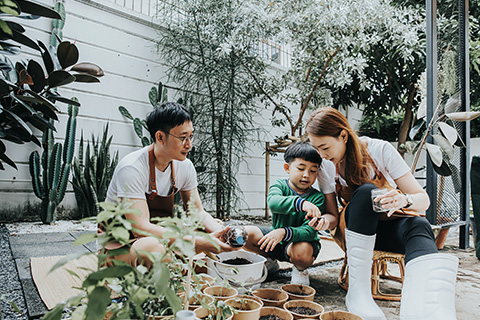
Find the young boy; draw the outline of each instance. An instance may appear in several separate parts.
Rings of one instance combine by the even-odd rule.
[[[311,266],[318,255],[321,247],[317,230],[325,230],[331,227],[330,222],[334,223],[335,219],[333,215],[327,214],[322,215],[325,206],[323,193],[312,187],[316,179],[322,160],[316,150],[307,142],[297,142],[290,145],[286,150],[284,157],[285,161],[284,168],[289,175],[289,179],[279,179],[270,187],[267,202],[272,214],[272,227],[247,226],[248,238],[246,249],[272,259],[291,262],[293,265],[291,283],[309,285],[309,277],[306,269]],[[305,218],[307,214],[312,217],[311,221]]]

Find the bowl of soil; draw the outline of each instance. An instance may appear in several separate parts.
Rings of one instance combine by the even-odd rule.
[[[252,299],[246,298],[235,298],[231,299],[225,300],[225,304],[233,308],[235,312],[233,316],[233,320],[258,320],[260,315],[260,310],[262,306],[258,301]]]
[[[335,311],[331,311],[323,313],[320,317],[321,320],[361,320],[363,319],[359,316],[349,312],[337,310],[333,310]]]
[[[260,311],[260,316],[259,320],[293,320],[293,315],[289,312],[283,309],[275,307],[262,307]]]
[[[288,294],[284,291],[279,289],[265,288],[260,288],[262,289],[257,289],[251,293],[253,296],[257,297],[262,300],[264,306],[270,306],[282,308],[284,303],[288,300]]]
[[[312,301],[314,300],[314,296],[316,292],[314,288],[311,287],[306,285],[292,284],[285,284],[280,288],[288,294],[288,300],[308,300]]]
[[[290,300],[285,303],[283,308],[288,311],[293,315],[294,319],[314,319],[312,318],[318,319],[320,315],[324,312],[324,307],[319,304],[315,302],[308,300]]]
[[[203,292],[207,295],[213,297],[214,299],[226,301],[226,300],[234,298],[238,293],[238,290],[234,288],[230,287],[225,287],[217,285],[218,286],[213,286],[205,288]]]
[[[207,259],[208,274],[215,278],[226,279],[234,282],[243,284],[248,283],[253,283],[259,281],[267,273],[263,270],[266,269],[265,264],[266,258],[257,254],[243,250],[236,250],[238,251],[224,252],[217,254],[218,260],[214,260],[208,256]]]

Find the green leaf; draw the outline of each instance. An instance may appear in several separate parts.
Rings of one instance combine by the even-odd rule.
[[[122,106],[119,106],[118,111],[119,109],[119,111],[122,115],[123,116],[131,120],[133,120],[133,117],[132,116],[126,108]]]
[[[75,260],[85,255],[93,254],[90,252],[75,252],[77,253],[72,253],[67,255],[61,259],[53,266],[49,272],[50,273],[63,266],[68,262],[71,261]]]
[[[441,148],[438,146],[433,144],[427,143],[426,144],[427,152],[430,157],[432,161],[437,167],[441,167],[443,161],[443,157]]]
[[[117,240],[122,243],[128,243],[130,238],[130,234],[129,234],[128,230],[125,229],[121,227],[116,227],[111,230],[111,235]]]
[[[440,130],[444,137],[448,140],[451,145],[455,144],[458,138],[458,134],[456,129],[453,127],[444,122],[440,122],[437,124]]]
[[[38,93],[42,91],[47,83],[43,69],[39,63],[34,60],[30,60],[28,64],[27,70],[28,74],[32,77],[33,83],[33,85],[29,85],[30,88],[34,91]]]
[[[101,77],[104,75],[104,71],[98,65],[91,63],[84,62],[74,65],[71,69],[71,71],[75,71],[80,73],[84,73],[97,77]]]
[[[63,311],[66,305],[65,303],[59,303],[51,310],[42,317],[42,320],[61,320]]]
[[[0,19],[0,30],[4,33],[10,36],[13,36],[13,33],[11,29],[6,22]]]
[[[136,119],[133,119],[134,130],[137,135],[140,139],[143,137],[143,128],[141,122],[142,121],[138,118],[134,118]]]
[[[77,63],[79,56],[79,52],[77,47],[73,44],[68,41],[64,41],[58,46],[57,51],[57,56],[60,63],[60,64],[64,70],[65,69]]]
[[[156,88],[154,87],[152,87],[149,92],[148,94],[149,100],[152,106],[156,106],[158,99],[158,93]]]
[[[86,279],[84,280],[83,287],[88,287],[92,285],[97,285],[98,281],[102,281],[108,278],[117,278],[122,277],[133,271],[133,267],[129,265],[114,265],[107,268],[99,270],[88,275]]]
[[[455,113],[461,105],[461,101],[459,92],[453,94],[447,101],[444,108],[444,110],[445,114],[450,113]]]
[[[39,4],[30,1],[24,0],[18,0],[18,4],[20,5],[21,11],[27,13],[38,16],[56,19],[61,19],[61,16],[55,11],[49,8]]]
[[[89,233],[91,232],[83,234],[75,240],[73,244],[74,246],[78,245],[82,245],[88,243],[93,242],[96,240],[97,236],[95,233]]]
[[[435,172],[440,175],[443,176],[450,176],[452,173],[452,171],[449,165],[446,161],[443,161],[441,166],[436,166],[432,161],[432,166]]]
[[[467,112],[459,112],[447,113],[446,116],[451,119],[457,121],[467,121],[472,120],[480,116],[480,111],[471,111]]]
[[[98,78],[92,75],[85,73],[76,73],[72,75],[75,77],[75,82],[90,83],[99,83],[100,81]]]
[[[450,160],[453,160],[454,156],[454,150],[452,146],[448,140],[442,136],[437,134],[433,135],[432,136],[437,144],[447,155]]]
[[[68,72],[63,70],[56,70],[49,75],[48,80],[48,84],[50,88],[52,88],[64,85],[71,83],[75,81],[75,77]]]
[[[110,298],[110,292],[105,286],[101,286],[94,289],[89,296],[87,309],[86,310],[86,319],[99,320],[103,320],[106,312],[107,307],[111,301]]]

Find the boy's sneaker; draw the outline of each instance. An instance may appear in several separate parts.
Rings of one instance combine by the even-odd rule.
[[[267,268],[269,274],[272,274],[276,272],[280,269],[280,267],[277,260],[272,259],[267,257],[266,260],[265,264]]]
[[[290,284],[308,285],[310,284],[308,270],[306,269],[302,271],[298,270],[295,266],[292,266],[291,280]]]

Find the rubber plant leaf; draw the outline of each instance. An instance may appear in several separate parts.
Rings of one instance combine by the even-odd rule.
[[[417,120],[414,125],[411,129],[409,133],[409,136],[411,140],[414,140],[414,138],[418,132],[426,123],[426,122],[423,117],[422,119]]]
[[[79,54],[78,48],[72,43],[68,41],[64,41],[59,44],[59,45],[57,49],[57,56],[59,61],[62,68],[65,69],[77,63],[78,62]]]
[[[42,60],[43,60],[47,73],[48,74],[49,74],[54,71],[54,64],[50,53],[48,49],[42,41],[38,40],[38,44],[41,49]]]
[[[38,51],[40,51],[40,49],[36,42],[24,35],[20,32],[12,28],[12,35],[11,39],[19,43]]]
[[[59,111],[54,104],[37,93],[33,91],[29,90],[26,90],[26,92],[27,92],[37,99],[37,101],[48,107],[54,111],[56,112],[60,112]]]
[[[437,144],[447,155],[449,159],[449,160],[453,160],[454,156],[454,150],[451,143],[445,138],[441,135],[435,134],[436,135],[432,135],[432,136]]]
[[[27,71],[30,76],[31,76],[33,83],[33,85],[29,85],[30,89],[37,93],[41,92],[44,88],[46,84],[47,80],[46,82],[45,74],[42,67],[39,63],[34,60],[30,60],[27,67]]]
[[[6,150],[6,148],[3,142],[0,139],[0,160],[1,160],[8,164],[12,167],[16,169],[17,169],[17,167],[13,160],[12,160],[5,154]]]
[[[71,71],[74,71],[82,73],[86,73],[93,76],[100,77],[104,76],[104,71],[98,65],[91,63],[86,62],[82,62],[75,65],[71,68]]]
[[[75,81],[75,77],[68,72],[63,70],[57,70],[49,74],[48,80],[48,84],[50,88],[58,87],[59,86],[66,85]]]
[[[9,95],[10,91],[10,86],[2,79],[0,79],[0,97],[4,97],[8,95]]]
[[[451,145],[455,144],[458,138],[458,134],[456,129],[448,124],[444,122],[439,122],[438,125],[439,128],[444,137],[448,140]]]
[[[427,152],[431,159],[433,163],[434,164],[439,167],[442,165],[443,159],[442,151],[440,147],[436,145],[428,143],[426,143],[426,146]]]
[[[72,75],[75,77],[75,82],[90,83],[97,83],[101,81],[96,77],[92,75],[85,73],[76,73]]]
[[[446,116],[451,119],[457,121],[469,121],[474,119],[480,116],[480,111],[470,111],[466,112],[458,112],[446,113]]]
[[[448,176],[452,175],[452,170],[449,165],[446,161],[443,161],[441,166],[436,166],[432,161],[432,166],[435,172],[440,175],[443,176]]]
[[[459,92],[457,92],[448,99],[444,107],[445,114],[452,113],[456,112],[461,105],[461,101]]]
[[[77,106],[81,106],[81,105],[78,101],[70,99],[54,94],[49,91],[47,91],[47,97],[55,101],[59,101],[63,103],[69,104]]]
[[[61,19],[61,16],[55,11],[54,10],[39,4],[32,2],[24,0],[16,0],[20,7],[22,12],[28,13],[31,14],[38,16],[56,19]]]

